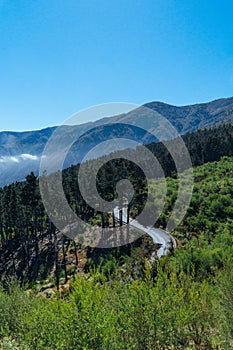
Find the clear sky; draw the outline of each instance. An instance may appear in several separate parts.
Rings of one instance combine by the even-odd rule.
[[[36,129],[59,124],[75,112],[93,105],[110,102],[128,102],[140,104],[151,101],[161,101],[178,105],[207,101],[222,97],[233,96],[233,0],[227,0],[69,0],[0,0],[0,115],[1,121],[0,130],[25,130]]]

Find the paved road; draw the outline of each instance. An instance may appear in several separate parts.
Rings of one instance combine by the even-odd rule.
[[[129,225],[138,229],[144,232],[150,236],[155,244],[158,244],[159,247],[157,251],[157,257],[160,258],[163,256],[167,255],[170,251],[171,248],[175,249],[177,246],[176,240],[167,232],[161,229],[150,227],[146,227],[142,225],[136,220],[135,220],[131,218],[129,220]],[[127,224],[127,215],[126,208],[122,208],[122,221]],[[114,215],[117,220],[119,220],[120,219],[119,210],[120,209],[116,208],[114,210]]]

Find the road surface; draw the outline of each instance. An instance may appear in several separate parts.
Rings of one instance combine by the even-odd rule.
[[[167,232],[161,229],[150,227],[146,227],[141,224],[136,220],[135,220],[131,218],[129,220],[129,225],[138,229],[144,232],[150,236],[153,240],[154,243],[158,245],[157,256],[159,258],[166,255],[170,252],[171,248],[175,249],[177,246],[176,240]],[[127,209],[123,207],[122,212],[122,219],[123,223],[127,224]],[[114,215],[115,217],[119,222],[120,218],[120,213],[118,208],[116,207],[114,210]]]

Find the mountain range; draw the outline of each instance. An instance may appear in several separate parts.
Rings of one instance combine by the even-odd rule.
[[[117,137],[121,137],[145,144],[158,141],[151,133],[145,132],[144,128],[149,131],[157,128],[156,118],[150,118],[145,112],[145,107],[166,118],[175,128],[179,134],[184,134],[227,122],[233,122],[233,97],[211,101],[210,103],[205,103],[183,106],[175,106],[160,102],[150,102],[139,108],[128,113],[101,119],[96,121],[78,125],[74,127],[68,126],[63,127],[68,137],[74,134],[77,138],[82,135],[78,144],[74,145],[73,149],[65,162],[65,167],[80,162],[87,152],[95,146],[103,141]],[[24,179],[26,175],[32,171],[38,176],[40,160],[45,146],[47,142],[57,128],[53,127],[37,131],[15,132],[0,132],[0,187],[16,181],[20,181]],[[96,157],[103,154],[95,154]],[[142,128],[137,128],[138,124]],[[109,152],[105,148],[104,152]],[[129,123],[130,125],[124,124]]]

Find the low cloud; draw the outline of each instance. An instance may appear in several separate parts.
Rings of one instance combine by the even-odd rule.
[[[29,154],[20,154],[22,155],[14,156],[0,156],[0,163],[19,163],[26,160],[37,161],[40,159],[38,156]]]
[[[37,160],[40,158],[38,156],[29,154],[21,154],[19,157],[24,160],[28,159],[33,160]]]

